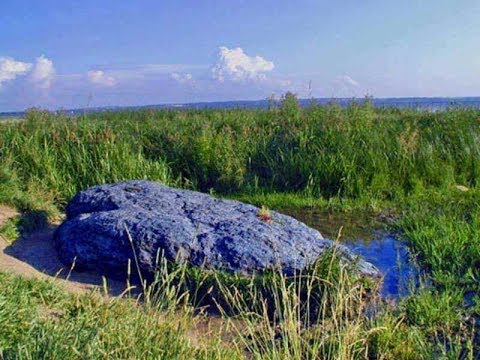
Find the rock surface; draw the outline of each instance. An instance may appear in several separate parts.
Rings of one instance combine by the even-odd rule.
[[[74,263],[77,269],[92,269],[117,278],[125,276],[128,260],[131,259],[133,270],[134,254],[143,273],[151,274],[155,269],[157,254],[162,253],[170,260],[185,261],[197,266],[247,274],[280,267],[285,274],[291,274],[308,266],[327,249],[334,245],[332,241],[323,238],[319,232],[288,216],[271,211],[271,220],[259,216],[259,208],[236,201],[218,199],[203,193],[172,188],[150,181],[130,181],[93,187],[77,194],[66,208],[66,219],[55,233],[55,244],[61,261],[67,265]],[[378,270],[371,264],[359,258],[343,246],[338,246],[339,250],[344,258],[355,263],[361,275],[378,276]]]

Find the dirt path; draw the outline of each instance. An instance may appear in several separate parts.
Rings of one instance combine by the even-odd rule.
[[[26,277],[54,281],[70,292],[76,293],[89,291],[97,287],[103,287],[103,279],[99,274],[91,272],[78,272],[65,267],[58,259],[56,252],[53,245],[53,234],[57,225],[52,225],[40,231],[33,232],[23,236],[12,244],[10,244],[0,236],[0,271],[7,273],[12,273]],[[108,279],[107,283],[109,294],[113,296],[121,294],[125,288],[125,283]],[[0,227],[10,218],[17,216],[18,212],[11,208],[6,206],[0,205]]]

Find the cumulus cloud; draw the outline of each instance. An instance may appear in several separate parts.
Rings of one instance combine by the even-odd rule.
[[[51,60],[42,55],[42,56],[38,57],[32,71],[31,76],[32,81],[38,88],[43,89],[49,89],[55,74],[55,70],[53,64]]]
[[[112,76],[107,75],[104,71],[100,70],[91,70],[87,72],[87,77],[90,82],[94,84],[111,87],[115,85],[116,85],[116,79]]]
[[[95,102],[100,106],[107,105],[138,104],[168,102],[172,103],[221,100],[265,98],[273,93],[282,93],[288,90],[297,92],[298,83],[295,79],[291,80],[273,72],[275,66],[273,62],[259,55],[246,52],[241,48],[222,47],[218,49],[218,56],[209,64],[125,64],[91,65],[90,71],[59,73],[56,62],[42,55],[35,60],[23,62],[8,58],[0,58],[0,86],[8,83],[8,93],[2,91],[0,98],[0,108],[26,108],[32,106],[55,108],[63,107],[68,108],[83,107],[89,102],[89,94],[95,89]]]
[[[13,58],[5,57],[0,57],[0,88],[3,82],[9,81],[14,79],[19,76],[24,75],[30,71],[32,67],[32,64],[14,60]]]
[[[170,75],[171,78],[181,84],[189,83],[193,82],[193,76],[189,73],[181,74],[183,73],[172,72]]]
[[[260,56],[249,56],[239,47],[231,49],[223,46],[219,48],[217,63],[212,68],[212,75],[214,79],[222,82],[226,80],[238,81],[251,80],[263,80],[266,78],[265,73],[274,70],[274,63],[265,59]]]

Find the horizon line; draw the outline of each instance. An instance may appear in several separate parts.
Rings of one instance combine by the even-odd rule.
[[[0,111],[0,117],[4,117],[7,115],[24,114],[31,109],[37,109],[55,112],[59,112],[63,111],[67,112],[90,111],[116,109],[137,109],[153,107],[179,107],[198,106],[212,104],[243,103],[250,103],[267,102],[273,100],[268,98],[261,98],[263,99],[248,100],[244,99],[236,100],[205,101],[191,102],[169,102],[141,105],[116,105],[87,107],[50,109],[33,106],[22,110]],[[349,97],[307,97],[298,98],[299,101],[307,101],[311,100],[316,101],[333,101],[337,100],[344,101],[352,101],[359,100],[363,101],[367,99],[378,100],[402,100],[423,99],[456,100],[461,99],[465,100],[476,99],[480,99],[480,95],[476,96],[407,96],[385,97],[378,97],[367,95],[360,97],[353,96]],[[274,101],[281,101],[281,96],[273,98]]]

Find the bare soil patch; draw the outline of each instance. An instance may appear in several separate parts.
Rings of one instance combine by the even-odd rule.
[[[22,235],[20,239],[10,244],[0,236],[0,271],[31,278],[54,281],[70,292],[78,293],[92,290],[96,288],[104,286],[104,279],[100,274],[92,272],[80,272],[68,268],[59,261],[53,242],[53,235],[58,224],[51,224],[47,228]],[[106,281],[108,293],[113,296],[120,295],[125,289],[126,284],[122,282],[108,279]],[[20,215],[16,210],[0,204],[0,226],[4,224],[8,219]]]

